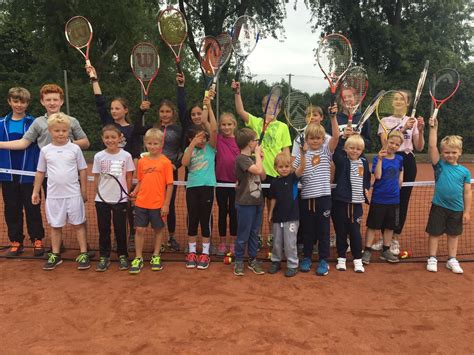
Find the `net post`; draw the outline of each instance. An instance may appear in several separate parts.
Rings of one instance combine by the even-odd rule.
[[[65,95],[66,111],[67,115],[70,115],[69,95],[68,84],[68,79],[67,70],[63,70],[64,83]]]

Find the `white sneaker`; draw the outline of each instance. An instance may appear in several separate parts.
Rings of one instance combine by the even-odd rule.
[[[378,242],[374,243],[371,247],[371,249],[375,251],[379,251],[382,250],[383,246],[383,239],[381,238]]]
[[[463,270],[460,266],[458,260],[454,258],[452,258],[447,261],[446,266],[449,269],[454,273],[459,274],[463,274]]]
[[[336,246],[336,238],[335,236],[331,236],[330,239],[330,248],[335,248]]]
[[[426,267],[427,271],[432,272],[437,272],[437,259],[433,257],[430,257],[427,261],[427,265]]]
[[[346,258],[337,258],[337,261],[336,270],[342,271],[346,271]]]
[[[362,259],[355,259],[353,260],[354,268],[354,272],[359,273],[364,273],[365,271],[365,269],[362,262]]]
[[[390,250],[392,253],[393,254],[397,256],[400,254],[400,245],[397,239],[392,239],[390,245]]]

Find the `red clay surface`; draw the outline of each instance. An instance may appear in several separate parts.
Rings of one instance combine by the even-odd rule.
[[[233,275],[230,266],[215,262],[206,271],[186,270],[183,263],[165,263],[163,271],[153,273],[147,264],[141,274],[132,276],[118,271],[116,262],[106,273],[76,270],[74,262],[65,262],[54,271],[41,271],[42,260],[0,259],[0,303],[3,353],[137,353],[146,354],[158,351],[164,353],[299,353],[472,353],[472,330],[474,326],[474,263],[462,263],[465,275],[454,275],[440,263],[437,275],[424,270],[425,264],[413,263],[394,265],[381,264],[369,265],[365,274],[354,274],[351,263],[347,272],[335,272],[333,263],[328,277],[317,277],[313,274],[299,274],[288,280],[282,274],[257,276],[246,269],[246,276],[239,278]]]

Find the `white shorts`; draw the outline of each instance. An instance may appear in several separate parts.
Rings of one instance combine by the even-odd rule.
[[[67,223],[74,225],[79,225],[85,223],[85,206],[81,195],[76,197],[62,198],[46,198],[45,209],[47,219],[50,226],[56,228],[62,227]]]

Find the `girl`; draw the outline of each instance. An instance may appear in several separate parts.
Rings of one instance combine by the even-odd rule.
[[[207,269],[210,262],[209,254],[210,250],[211,225],[211,219],[214,194],[214,187],[216,186],[215,163],[217,132],[217,125],[210,101],[209,97],[204,99],[204,103],[208,108],[204,113],[203,125],[194,125],[188,131],[188,137],[190,144],[186,149],[182,159],[182,163],[189,171],[188,176],[186,194],[186,200],[188,211],[188,235],[189,239],[188,248],[189,251],[186,258],[186,267],[190,268]],[[201,228],[202,240],[202,254],[198,257],[196,253],[196,238],[199,224]],[[209,122],[206,120],[209,115]]]
[[[237,126],[237,122],[234,115],[228,112],[221,113],[219,124],[219,134],[217,135],[216,156],[216,176],[217,182],[228,183],[236,183],[235,168],[235,159],[240,153],[235,139],[234,132]],[[216,195],[218,206],[218,225],[220,241],[216,255],[223,256],[227,253],[226,243],[227,225],[227,216],[229,216],[230,232],[231,240],[229,246],[229,252],[234,253],[234,248],[235,238],[237,234],[237,219],[235,205],[235,187],[216,187]]]

